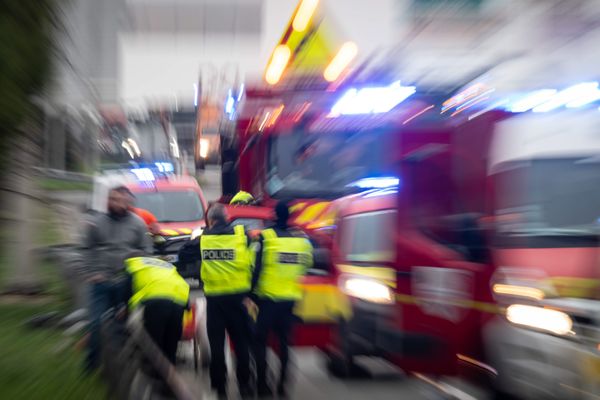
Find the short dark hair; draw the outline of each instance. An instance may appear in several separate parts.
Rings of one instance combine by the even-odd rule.
[[[135,198],[135,196],[131,191],[130,189],[123,185],[118,186],[114,187],[109,191],[114,191],[124,195],[127,195],[133,198]]]
[[[210,221],[225,223],[227,222],[227,215],[225,207],[222,204],[218,203],[214,203],[209,209],[207,215],[207,219]]]
[[[280,222],[281,223],[287,223],[290,214],[287,201],[281,200],[276,204],[275,211],[276,220]]]

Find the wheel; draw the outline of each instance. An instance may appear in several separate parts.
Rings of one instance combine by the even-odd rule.
[[[327,358],[326,367],[329,373],[333,376],[342,379],[371,377],[368,371],[355,363],[355,356],[352,345],[349,339],[350,336],[346,320],[340,320],[337,325],[336,344],[339,347],[326,353]]]
[[[329,373],[333,376],[337,378],[344,379],[349,377],[352,364],[352,362],[347,360],[341,355],[333,353],[329,353],[327,356],[326,367]]]

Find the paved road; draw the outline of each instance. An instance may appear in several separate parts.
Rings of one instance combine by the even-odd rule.
[[[324,357],[318,350],[309,348],[295,348],[292,352],[292,389],[290,393],[290,399],[331,400],[389,400],[395,399],[420,400],[437,400],[454,398],[464,400],[486,400],[491,398],[489,393],[459,380],[446,380],[441,391],[438,382],[434,385],[412,375],[407,375],[382,360],[365,357],[357,359],[359,364],[369,371],[372,377],[352,380],[341,380],[330,375],[325,367]],[[209,389],[208,370],[199,369],[196,373],[193,368],[193,348],[191,343],[182,343],[180,350],[181,359],[178,368],[193,392],[201,399],[211,400],[217,397]],[[199,315],[204,315],[205,301],[200,291],[194,289],[191,295],[196,296]],[[233,399],[237,399],[234,370],[230,368],[230,393]],[[270,365],[278,366],[275,357],[270,354]],[[205,323],[200,317],[198,329],[204,329]],[[228,353],[228,365],[233,365],[231,353]]]
[[[293,379],[289,398],[294,399],[310,399],[314,400],[323,399],[362,400],[366,399],[375,400],[409,399],[420,400],[438,400],[446,398],[440,391],[418,379],[404,374],[381,362],[374,360],[364,360],[362,364],[367,365],[374,374],[372,378],[359,380],[341,380],[330,376],[323,366],[323,357],[318,351],[309,349],[296,349],[293,353]],[[179,366],[185,378],[199,398],[210,400],[217,398],[208,388],[208,371],[204,369],[195,374],[188,365]],[[234,382],[234,376],[230,373],[231,383],[229,392],[232,399],[237,399]]]

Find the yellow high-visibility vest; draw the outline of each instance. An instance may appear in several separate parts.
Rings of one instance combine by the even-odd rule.
[[[202,234],[200,242],[202,260],[201,267],[201,278],[203,282],[205,295],[209,296],[213,295],[234,294],[248,292],[251,286],[251,260],[247,243],[248,239],[244,231],[243,225],[238,225],[234,227],[234,235],[228,235],[224,234],[218,235]]]
[[[300,281],[305,272],[313,265],[312,246],[308,239],[299,237],[278,237],[274,229],[267,229],[262,232],[263,238],[263,250],[262,269],[256,291],[258,296],[275,300],[298,300],[302,298],[302,290]]]
[[[189,298],[189,293],[190,289],[188,284],[179,274],[175,266],[165,261],[149,257],[136,257],[125,260],[126,270],[132,277],[132,288],[133,294],[129,301],[129,309],[135,309],[139,304],[151,299],[163,299],[170,300],[183,306],[187,305]]]

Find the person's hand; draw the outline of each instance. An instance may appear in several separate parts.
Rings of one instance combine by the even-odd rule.
[[[94,284],[103,282],[107,280],[105,276],[102,274],[98,274],[100,273],[90,276],[87,280],[87,282],[90,283]]]
[[[244,306],[248,308],[252,308],[256,306],[257,305],[253,302],[251,298],[247,297],[243,300],[243,302]]]
[[[254,301],[253,302],[251,298],[248,297],[244,299],[243,303],[247,310],[249,314],[250,315],[254,318],[255,318],[258,312],[258,307]]]
[[[152,235],[156,235],[160,234],[160,228],[158,224],[156,223],[151,223],[148,227],[149,231],[151,234]]]

